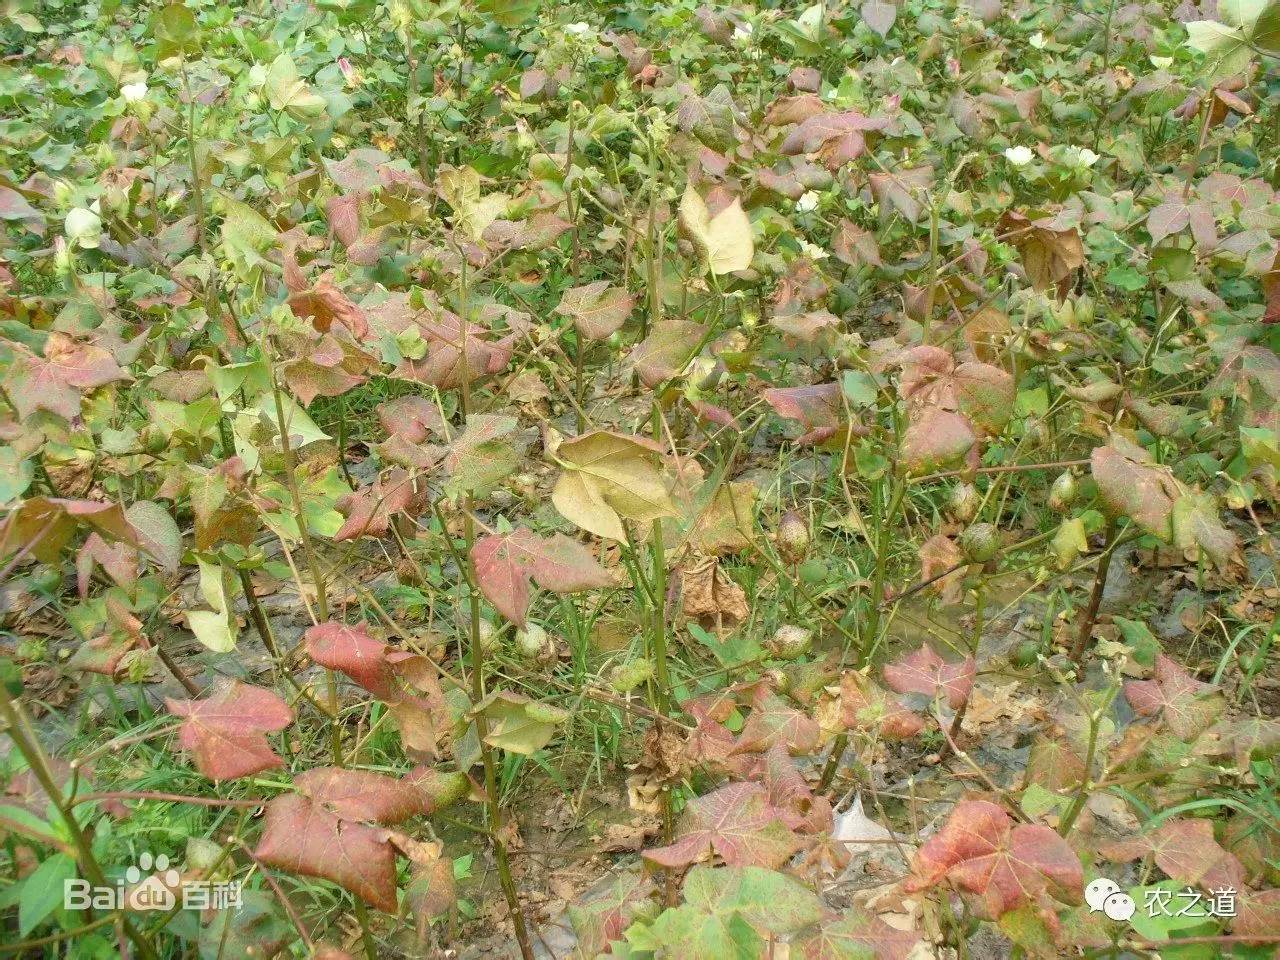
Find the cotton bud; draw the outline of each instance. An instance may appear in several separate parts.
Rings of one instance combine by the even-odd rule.
[[[700,356],[693,359],[690,363],[685,374],[686,384],[695,391],[705,391],[713,389],[718,383],[724,371],[724,365],[713,358],[705,356]]]
[[[957,521],[961,523],[969,523],[976,515],[980,502],[980,497],[976,488],[972,483],[961,483],[952,488],[947,507],[948,513]]]
[[[481,619],[476,633],[481,650],[486,653],[495,652],[499,645],[500,631],[491,621]]]
[[[1077,317],[1074,303],[1070,300],[1065,300],[1060,303],[1052,303],[1049,308],[1050,315],[1059,328],[1074,329],[1077,325]]]
[[[794,625],[782,625],[776,632],[765,644],[768,651],[775,658],[789,660],[797,658],[808,652],[812,644],[813,631]]]
[[[544,628],[537,624],[530,623],[527,627],[518,631],[516,635],[516,649],[521,656],[529,660],[540,660],[546,658],[549,649],[554,656],[554,644],[548,636]]]
[[[806,556],[810,543],[809,526],[795,510],[787,510],[781,518],[778,525],[776,540],[778,552],[786,562],[793,565],[801,562]]]
[[[978,523],[967,527],[960,536],[959,543],[966,560],[972,563],[981,564],[992,560],[999,550],[1000,540],[996,527],[989,523]]]
[[[1054,481],[1049,494],[1048,505],[1053,511],[1061,511],[1068,507],[1076,499],[1077,487],[1074,476],[1068,471],[1063,473]]]
[[[1075,321],[1081,326],[1088,326],[1093,322],[1095,315],[1095,304],[1093,298],[1086,294],[1081,294],[1076,298],[1075,307]]]

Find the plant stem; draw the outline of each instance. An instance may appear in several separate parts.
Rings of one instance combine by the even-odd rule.
[[[357,895],[353,895],[354,912],[361,930],[362,943],[367,960],[378,960],[378,955],[371,928],[367,909],[362,899]]]
[[[891,474],[891,490],[889,504],[883,516],[877,517],[875,569],[872,582],[871,605],[862,635],[858,658],[859,667],[865,665],[877,643],[880,626],[887,568],[887,556],[889,549],[889,535],[907,488],[904,476],[896,470]],[[835,739],[820,778],[818,792],[824,792],[829,788],[848,743],[848,733],[841,733]]]
[[[268,358],[269,374],[273,394],[282,451],[285,461],[286,479],[303,548],[316,593],[316,604],[320,622],[329,621],[329,610],[325,582],[319,567],[315,551],[306,522],[300,490],[297,480],[297,459],[290,440],[284,410],[282,395],[273,367]],[[325,668],[327,695],[330,717],[331,750],[336,767],[344,766],[342,753],[336,678],[332,669]],[[269,358],[270,344],[263,338],[263,357]]]
[[[1111,561],[1117,541],[1117,525],[1115,519],[1109,517],[1106,522],[1103,551],[1098,566],[1089,602],[1070,656],[1078,667],[1082,667],[1085,653],[1092,635],[1092,631],[1105,587]]]
[[[1100,711],[1094,710],[1089,713],[1089,734],[1080,785],[1072,804],[1059,826],[1058,832],[1064,838],[1069,834],[1086,803],[1091,792],[1092,767],[1097,745],[1102,715]]]
[[[243,570],[237,570],[241,585],[251,617],[267,651],[275,660],[280,661],[280,652],[275,642],[273,632],[253,588],[252,581],[247,571]]]
[[[77,851],[81,870],[95,886],[104,887],[108,885],[105,875],[94,855],[89,841],[66,801],[53,775],[44,751],[27,724],[21,705],[12,698],[6,686],[0,683],[0,718],[6,722],[8,734],[66,825]],[[141,935],[128,917],[120,916],[120,922],[125,934],[145,960],[158,960],[157,954],[149,940]]]
[[[980,644],[984,622],[985,578],[980,578],[975,593],[975,612],[974,627],[972,632],[969,654],[975,658]],[[947,740],[949,746],[957,740],[960,734],[962,723],[971,698],[966,698],[956,711],[952,722]],[[946,752],[944,748],[943,757]]]
[[[517,888],[512,875],[505,838],[503,834],[504,818],[497,786],[496,767],[492,746],[487,742],[488,730],[486,717],[480,712],[475,712],[474,719],[484,775],[484,796],[488,830],[494,849],[495,860],[500,882],[510,913],[518,946],[523,960],[533,960],[534,955]],[[467,581],[470,622],[471,694],[473,709],[485,699],[485,656],[480,634],[481,604],[473,552],[475,538],[474,500],[469,494],[464,503],[464,532],[466,564],[460,569]],[[460,353],[460,410],[465,424],[471,410],[469,363],[467,352],[464,348]],[[460,279],[459,306],[462,328],[461,343],[466,344],[469,317],[466,267],[464,258]],[[447,540],[448,532],[446,527],[443,532]]]

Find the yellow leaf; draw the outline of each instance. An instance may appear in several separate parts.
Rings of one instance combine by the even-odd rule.
[[[621,541],[627,539],[622,519],[648,523],[661,517],[678,515],[663,479],[660,450],[643,439],[602,431],[596,431],[561,442],[556,454],[564,469],[553,491],[552,500],[558,511],[572,522],[598,536]]]
[[[685,229],[706,256],[712,274],[719,275],[747,269],[750,265],[755,252],[750,223],[738,198],[712,218],[704,201],[690,184],[684,192],[680,206],[680,220]]]

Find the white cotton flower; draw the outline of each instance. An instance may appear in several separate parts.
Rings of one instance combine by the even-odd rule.
[[[814,210],[818,207],[821,197],[816,191],[807,191],[798,200],[796,204],[797,211],[802,212],[809,212]]]
[[[1038,31],[1030,37],[1028,41],[1031,46],[1036,49],[1044,49],[1047,45],[1049,41],[1042,32]]]
[[[591,28],[589,24],[585,22],[576,22],[567,25],[563,28],[565,33],[572,36],[584,36],[591,32]]]
[[[85,248],[96,248],[99,243],[102,225],[100,217],[95,209],[76,207],[68,212],[64,221],[64,230],[68,243],[72,246],[78,245]]]
[[[1078,160],[1080,164],[1086,167],[1091,167],[1100,159],[1100,155],[1088,148],[1081,148],[1078,152]]]
[[[1022,167],[1032,162],[1034,158],[1033,152],[1029,147],[1023,146],[1016,146],[1004,149],[1004,156],[1014,167]]]
[[[802,253],[809,259],[815,261],[823,260],[829,257],[829,252],[821,247],[802,239],[799,242]]]
[[[148,92],[148,87],[145,81],[136,81],[138,82],[123,85],[120,89],[120,93],[126,103],[136,103],[144,99]]]
[[[1150,56],[1149,59],[1153,66],[1154,66],[1158,69],[1165,69],[1171,66],[1174,61],[1174,57],[1158,56]]]
[[[733,40],[742,43],[750,40],[754,32],[753,25],[749,22],[744,22],[736,25],[732,36]]]

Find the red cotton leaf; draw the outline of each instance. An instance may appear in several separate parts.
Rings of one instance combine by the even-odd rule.
[[[391,436],[398,436],[412,444],[421,444],[431,435],[444,433],[444,421],[438,406],[425,396],[406,396],[380,404],[375,411],[384,430]]]
[[[635,306],[636,298],[625,290],[610,285],[605,279],[566,290],[554,312],[571,318],[577,331],[584,337],[594,340],[605,340],[621,327]]]
[[[69,420],[79,417],[82,393],[111,382],[124,379],[126,375],[109,352],[102,347],[78,342],[62,332],[51,332],[45,342],[43,358],[17,347],[6,390],[20,419],[25,419],[37,410],[45,410]]]
[[[332,813],[345,820],[369,821],[387,825],[399,824],[410,817],[430,812],[426,796],[411,782],[367,771],[322,766],[304,772],[295,777],[295,788],[315,801],[323,803]]]
[[[944,660],[925,643],[917,650],[884,667],[885,681],[890,688],[899,693],[919,693],[930,697],[943,696],[951,709],[957,710],[967,701],[973,687],[976,669],[975,659],[971,656],[959,663],[950,663]]]
[[[709,859],[714,853],[730,865],[753,865],[777,869],[800,847],[801,841],[782,821],[778,813],[768,801],[767,793],[762,785],[753,782],[733,783],[690,801],[683,813],[674,844],[646,851],[642,855],[654,863],[674,869]]]
[[[799,943],[798,960],[872,960],[907,960],[920,938],[913,932],[894,928],[863,908],[855,905],[847,910],[839,920],[823,923],[820,930]]]
[[[380,477],[371,484],[341,498],[336,507],[345,513],[347,520],[333,537],[334,541],[343,541],[368,536],[379,536],[387,533],[395,514],[409,510],[417,493],[412,477],[403,469],[393,469],[384,477]]]
[[[960,568],[964,559],[963,554],[955,541],[943,534],[935,534],[923,543],[917,551],[921,563],[920,580],[930,582],[929,590],[938,594],[944,604],[953,604],[960,601],[962,593],[963,572]]]
[[[364,311],[337,288],[329,276],[325,274],[311,288],[294,293],[288,297],[288,304],[294,315],[301,319],[310,319],[315,330],[327,334],[335,323],[344,327],[360,342],[369,335],[369,324]]]
[[[263,833],[254,856],[266,864],[297,874],[331,880],[381,911],[393,912],[397,909],[395,851],[386,830],[362,823],[393,824],[423,811],[425,804],[414,788],[391,777],[363,771],[321,768],[300,775],[295,782],[299,792],[273,798],[266,810]]]
[[[179,742],[182,749],[189,751],[198,770],[214,781],[234,779],[284,765],[281,759],[271,748],[264,733],[281,731],[293,721],[293,712],[281,698],[271,691],[234,680],[222,680],[207,697],[197,700],[177,700],[166,697],[166,705],[171,714],[186,718],[180,729]]]
[[[1009,420],[1014,408],[1016,396],[1016,384],[1013,376],[1001,368],[978,361],[968,361],[956,364],[952,355],[937,347],[922,346],[911,349],[904,357],[900,391],[912,411],[935,407],[961,414],[975,426],[989,433],[998,433]]]
[[[1175,661],[1161,653],[1156,660],[1154,679],[1128,682],[1123,687],[1125,696],[1136,713],[1141,716],[1159,716],[1172,734],[1183,741],[1191,741],[1214,723],[1222,712],[1225,704],[1221,697],[1214,694],[1215,689],[1212,685],[1196,680]]]
[[[560,593],[571,593],[609,585],[613,579],[584,546],[561,534],[543,539],[527,528],[521,527],[509,534],[488,535],[477,541],[471,551],[479,589],[504,617],[521,626],[525,625],[529,603],[529,582],[532,578],[540,587]]]
[[[765,389],[761,395],[777,414],[785,419],[798,421],[805,429],[805,433],[795,440],[800,444],[816,444],[832,439],[846,421],[840,383],[833,382],[814,386]]]
[[[394,675],[387,658],[388,648],[386,644],[371,637],[364,624],[349,625],[333,621],[310,627],[303,636],[307,652],[317,664],[344,673],[360,686],[384,699],[396,693]]]
[[[936,407],[927,407],[912,416],[902,441],[901,456],[910,471],[915,474],[927,473],[956,461],[967,455],[977,441],[977,436],[968,418],[958,413]]]
[[[1091,470],[1103,501],[1111,511],[1128,516],[1143,529],[1167,542],[1172,539],[1172,521],[1174,504],[1180,493],[1168,469],[1155,464],[1145,449],[1119,436],[1114,436],[1111,444],[1095,448],[1091,455]]]
[[[108,541],[125,543],[135,547],[139,545],[137,533],[118,504],[86,500],[37,497],[27,500],[9,513],[0,529],[0,558],[28,548],[30,555],[45,563],[57,563],[61,549],[69,543],[78,526],[86,524]]]
[[[915,736],[923,730],[925,723],[922,717],[908,709],[877,685],[854,671],[847,671],[840,681],[838,721],[846,729],[869,730],[888,740],[904,740]]]
[[[776,745],[782,746],[795,755],[803,755],[814,751],[819,744],[820,728],[816,721],[764,686],[758,686],[755,692],[749,716],[739,736],[737,750],[763,753]]]
[[[1245,872],[1238,859],[1220,846],[1214,837],[1213,821],[1203,819],[1178,818],[1164,823],[1152,834],[1152,849],[1156,865],[1170,878],[1181,883],[1198,885],[1207,891],[1228,886],[1238,891],[1244,886]]]
[[[1014,824],[1006,812],[988,801],[969,801],[958,804],[944,826],[918,849],[913,864],[913,874],[904,887],[910,893],[932,887],[946,880],[977,897],[985,915],[992,919],[1026,904],[1045,906],[1047,894],[1067,903],[1079,903],[1082,894],[1083,872],[1079,857],[1057,833],[1044,825]]]
[[[349,625],[331,621],[309,628],[304,637],[308,652],[316,663],[341,672],[386,703],[399,729],[403,745],[412,756],[435,756],[438,751],[438,740],[447,726],[447,714],[436,668],[426,659],[410,652],[396,650],[371,637],[363,624]]]

